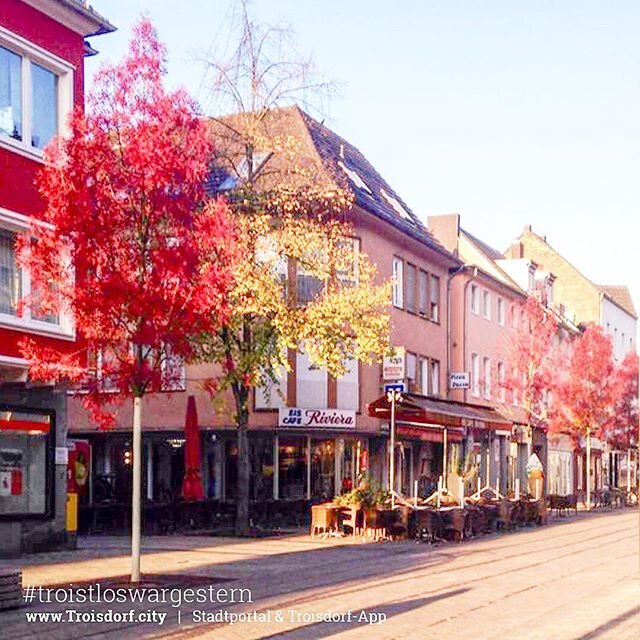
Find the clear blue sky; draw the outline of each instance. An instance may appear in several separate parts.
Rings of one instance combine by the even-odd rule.
[[[413,0],[255,0],[252,12],[259,21],[289,23],[297,33],[298,49],[313,55],[320,70],[341,84],[341,93],[330,104],[326,123],[358,147],[422,219],[433,213],[460,212],[464,227],[502,251],[528,223],[596,283],[628,284],[640,312],[640,29],[640,1],[539,0],[501,1]],[[93,6],[120,28],[117,33],[92,39],[100,55],[88,61],[89,77],[103,59],[117,60],[125,51],[132,23],[146,11],[169,50],[169,82],[183,85],[204,104],[207,96],[198,55],[225,38],[232,4],[229,0],[92,0]]]

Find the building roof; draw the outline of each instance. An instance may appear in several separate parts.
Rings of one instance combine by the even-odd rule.
[[[349,185],[355,196],[355,201],[357,205],[449,258],[454,263],[459,262],[436,238],[404,201],[378,172],[360,150],[323,124],[319,122],[297,107],[293,107],[298,111],[304,122],[317,152],[325,165],[337,180],[343,183],[345,175]]]
[[[362,153],[352,144],[296,106],[272,110],[269,114],[271,125],[275,120],[290,135],[302,138],[300,152],[321,169],[322,178],[349,190],[353,195],[357,206],[389,224],[447,258],[452,266],[461,262],[443,246],[397,193],[382,177]],[[234,180],[224,168],[216,167],[212,172],[207,185],[210,192],[222,190]],[[232,115],[217,120],[217,122],[233,122],[236,117]]]
[[[465,236],[468,241],[473,244],[477,251],[483,254],[491,270],[489,275],[522,296],[526,296],[527,292],[522,289],[518,284],[500,265],[497,261],[504,260],[504,255],[500,252],[484,242],[461,227],[460,230],[461,234]],[[484,265],[476,265],[481,268]]]
[[[611,299],[614,303],[620,307],[630,315],[637,319],[637,315],[629,289],[625,286],[621,285],[598,285],[605,295]]]
[[[85,0],[41,0],[37,4],[32,0],[25,0],[35,6],[38,10],[47,12],[46,5],[49,5],[53,11],[57,7],[68,10],[77,16],[85,24],[77,29],[82,28],[84,38],[88,37],[113,32],[117,29],[109,21],[99,13]]]

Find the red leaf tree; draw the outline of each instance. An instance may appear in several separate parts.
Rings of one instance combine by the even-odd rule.
[[[561,350],[558,346],[559,324],[555,315],[544,307],[534,297],[529,297],[524,305],[520,306],[521,312],[520,319],[511,330],[506,347],[506,373],[503,385],[524,409],[529,430],[542,425],[547,419],[547,396],[555,370],[559,366]]]
[[[630,490],[632,460],[631,449],[638,448],[640,424],[639,405],[639,361],[638,354],[631,352],[625,356],[623,361],[616,370],[616,387],[614,413],[607,431],[607,440],[614,449],[627,451],[627,462],[626,466],[627,486]]]
[[[616,371],[616,393],[614,409],[614,414],[607,430],[607,438],[614,447],[624,450],[638,446],[639,428],[639,361],[638,354],[629,351]]]
[[[586,441],[586,508],[591,509],[591,436],[602,437],[610,427],[614,411],[617,385],[615,375],[611,340],[604,333],[601,327],[592,324],[587,326],[582,336],[575,341],[569,360],[566,374],[556,379],[555,390],[558,402],[554,405],[554,415],[551,425],[552,430],[571,433],[577,444],[583,437]]]
[[[31,239],[22,241],[21,260],[31,272],[41,311],[69,315],[75,324],[81,347],[72,357],[39,348],[32,342],[23,343],[24,354],[31,362],[31,376],[51,380],[69,379],[82,383],[88,393],[82,396],[84,404],[104,423],[108,422],[107,404],[134,399],[133,476],[132,581],[139,580],[141,432],[142,396],[175,383],[176,361],[193,358],[193,337],[216,330],[227,319],[227,294],[232,282],[231,267],[234,257],[234,234],[224,202],[206,202],[203,188],[212,152],[209,132],[185,91],[167,92],[163,85],[165,51],[149,21],[143,19],[134,29],[129,52],[119,65],[104,68],[96,79],[86,116],[78,110],[72,117],[70,137],[51,144],[40,185],[47,207],[44,226],[34,226]]]

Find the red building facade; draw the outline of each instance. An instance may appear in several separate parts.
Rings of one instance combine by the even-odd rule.
[[[43,205],[35,180],[43,164],[43,148],[57,135],[64,135],[69,115],[75,107],[82,107],[84,99],[84,58],[93,51],[84,38],[114,30],[106,20],[78,0],[3,0],[0,4],[0,544],[3,554],[48,547],[63,539],[66,491],[66,463],[62,454],[66,449],[66,404],[64,395],[47,386],[35,386],[27,382],[28,363],[22,356],[19,344],[26,337],[62,350],[74,349],[75,334],[72,322],[63,315],[42,315],[32,302],[38,294],[32,290],[29,273],[19,267],[16,260],[15,239],[28,232],[31,224],[41,216]]]

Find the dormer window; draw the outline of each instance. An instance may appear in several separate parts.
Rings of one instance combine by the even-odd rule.
[[[337,164],[348,177],[353,184],[358,188],[366,191],[371,194],[371,190],[360,176],[356,171],[346,166],[346,164],[340,160]]]
[[[381,195],[390,205],[401,217],[409,222],[414,223],[414,221],[412,217],[409,213],[396,198],[387,193],[382,187],[380,190]]]

